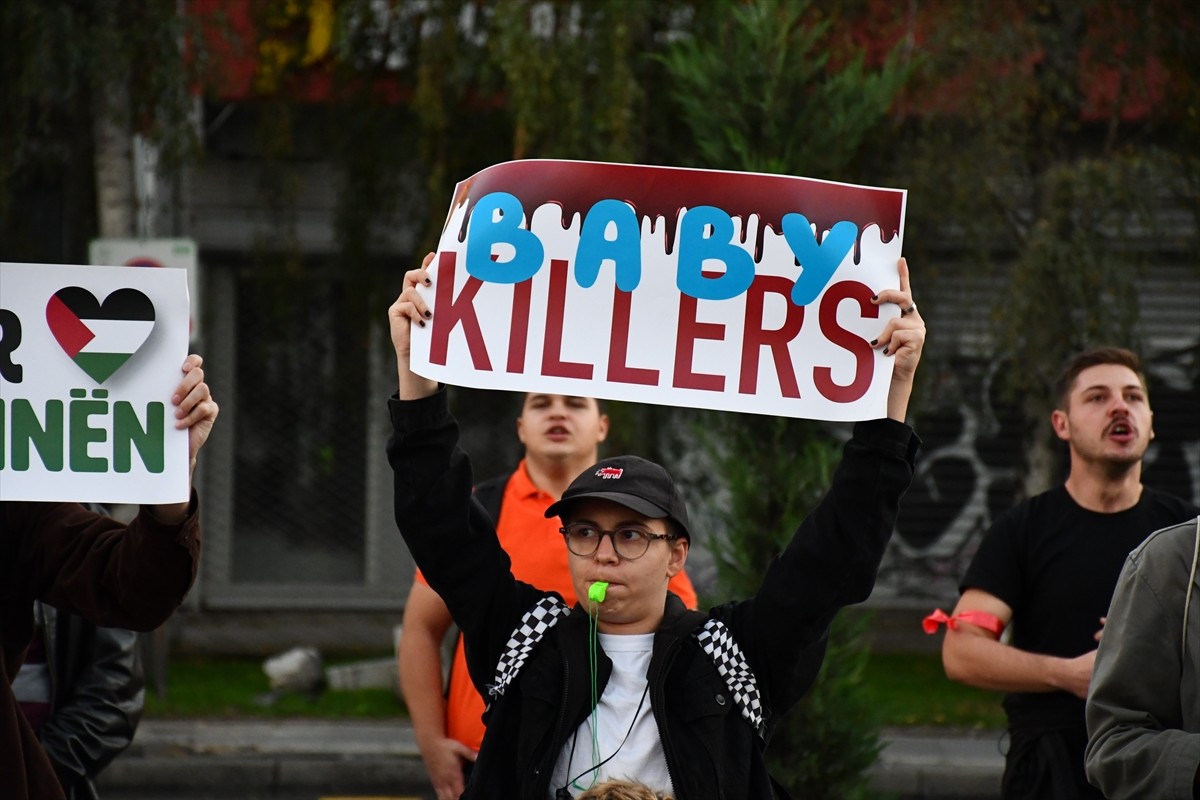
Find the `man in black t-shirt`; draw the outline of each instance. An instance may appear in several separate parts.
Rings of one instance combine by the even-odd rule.
[[[1125,349],[1099,348],[1071,358],[1056,385],[1057,407],[1050,418],[1057,436],[1069,444],[1070,472],[1065,484],[1018,505],[994,522],[960,585],[961,595],[943,644],[943,661],[948,678],[978,687],[1004,691],[1010,738],[1002,791],[1004,798],[1098,798],[1103,796],[1086,782],[1083,753],[1087,743],[1084,708],[1097,646],[1116,581],[1128,553],[1153,531],[1195,516],[1198,510],[1187,502],[1142,486],[1141,462],[1153,434],[1148,395],[1137,355]],[[1000,642],[1000,633],[1013,621],[1010,640]]]

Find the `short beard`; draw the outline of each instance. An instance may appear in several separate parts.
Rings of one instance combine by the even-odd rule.
[[[1140,467],[1144,453],[1135,456],[1101,459],[1099,463],[1106,479],[1116,481],[1124,478],[1131,472]]]

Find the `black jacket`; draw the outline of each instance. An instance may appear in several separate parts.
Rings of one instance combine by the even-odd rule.
[[[857,424],[828,493],[766,572],[760,592],[748,600],[718,606],[705,613],[686,611],[678,599],[668,594],[666,614],[655,638],[648,678],[650,697],[677,800],[712,798],[769,798],[783,796],[766,772],[763,753],[777,718],[798,701],[814,680],[824,654],[829,625],[839,608],[868,597],[898,510],[899,499],[911,479],[918,441],[907,426],[888,419]],[[398,526],[430,586],[442,596],[465,637],[468,666],[476,686],[484,694],[516,623],[547,593],[515,580],[486,513],[471,495],[473,480],[469,459],[458,446],[458,425],[448,411],[445,390],[419,401],[389,403],[394,432],[387,448],[395,479],[395,512]],[[487,731],[464,798],[544,799],[551,795],[550,776],[559,751],[590,711],[587,616],[579,607],[546,633],[512,685],[490,707]],[[736,639],[756,677],[764,706],[766,742],[741,715],[722,677],[693,634],[710,617],[721,620]],[[611,661],[601,654],[598,679],[601,693],[611,673]]]
[[[201,540],[197,498],[193,491],[189,516],[179,525],[161,524],[145,506],[128,526],[70,503],[0,502],[0,643],[3,657],[0,661],[0,796],[6,800],[63,798],[62,789],[50,762],[17,705],[11,686],[33,634],[33,602],[38,599],[101,624],[151,631],[163,623],[180,604],[195,579]]]
[[[137,647],[137,634],[130,630],[98,627],[78,616],[60,612],[43,603],[45,645],[52,689],[51,715],[39,732],[39,738],[68,797],[77,800],[98,798],[92,779],[131,743],[143,710],[144,678]]]

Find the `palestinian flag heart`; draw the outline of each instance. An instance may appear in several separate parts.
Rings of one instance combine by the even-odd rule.
[[[102,383],[120,368],[145,342],[153,328],[155,317],[154,306],[148,297],[137,289],[125,288],[114,291],[101,303],[86,289],[74,286],[61,289],[52,296],[46,307],[47,322],[52,333],[66,354],[86,373],[98,383]]]

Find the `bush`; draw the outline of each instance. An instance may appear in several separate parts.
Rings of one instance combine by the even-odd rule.
[[[728,414],[710,416],[703,421],[698,434],[723,483],[711,489],[720,499],[715,513],[720,520],[723,537],[708,543],[716,560],[718,591],[722,598],[745,598],[756,592],[769,561],[786,545],[798,524],[819,501],[829,484],[840,449],[835,439],[816,423],[800,420]],[[866,772],[879,754],[880,721],[859,689],[868,657],[866,634],[871,617],[863,612],[842,612],[832,626],[828,649],[817,680],[802,701],[781,720],[774,730],[766,755],[771,773],[794,795],[807,798],[854,798],[867,796]]]
[[[880,720],[861,689],[864,671],[869,656],[866,639],[871,617],[868,612],[843,611],[836,619],[832,628],[828,649],[817,680],[806,696],[779,724],[769,745],[767,762],[773,776],[795,796],[815,800],[851,800],[870,796],[866,773],[880,753]]]

